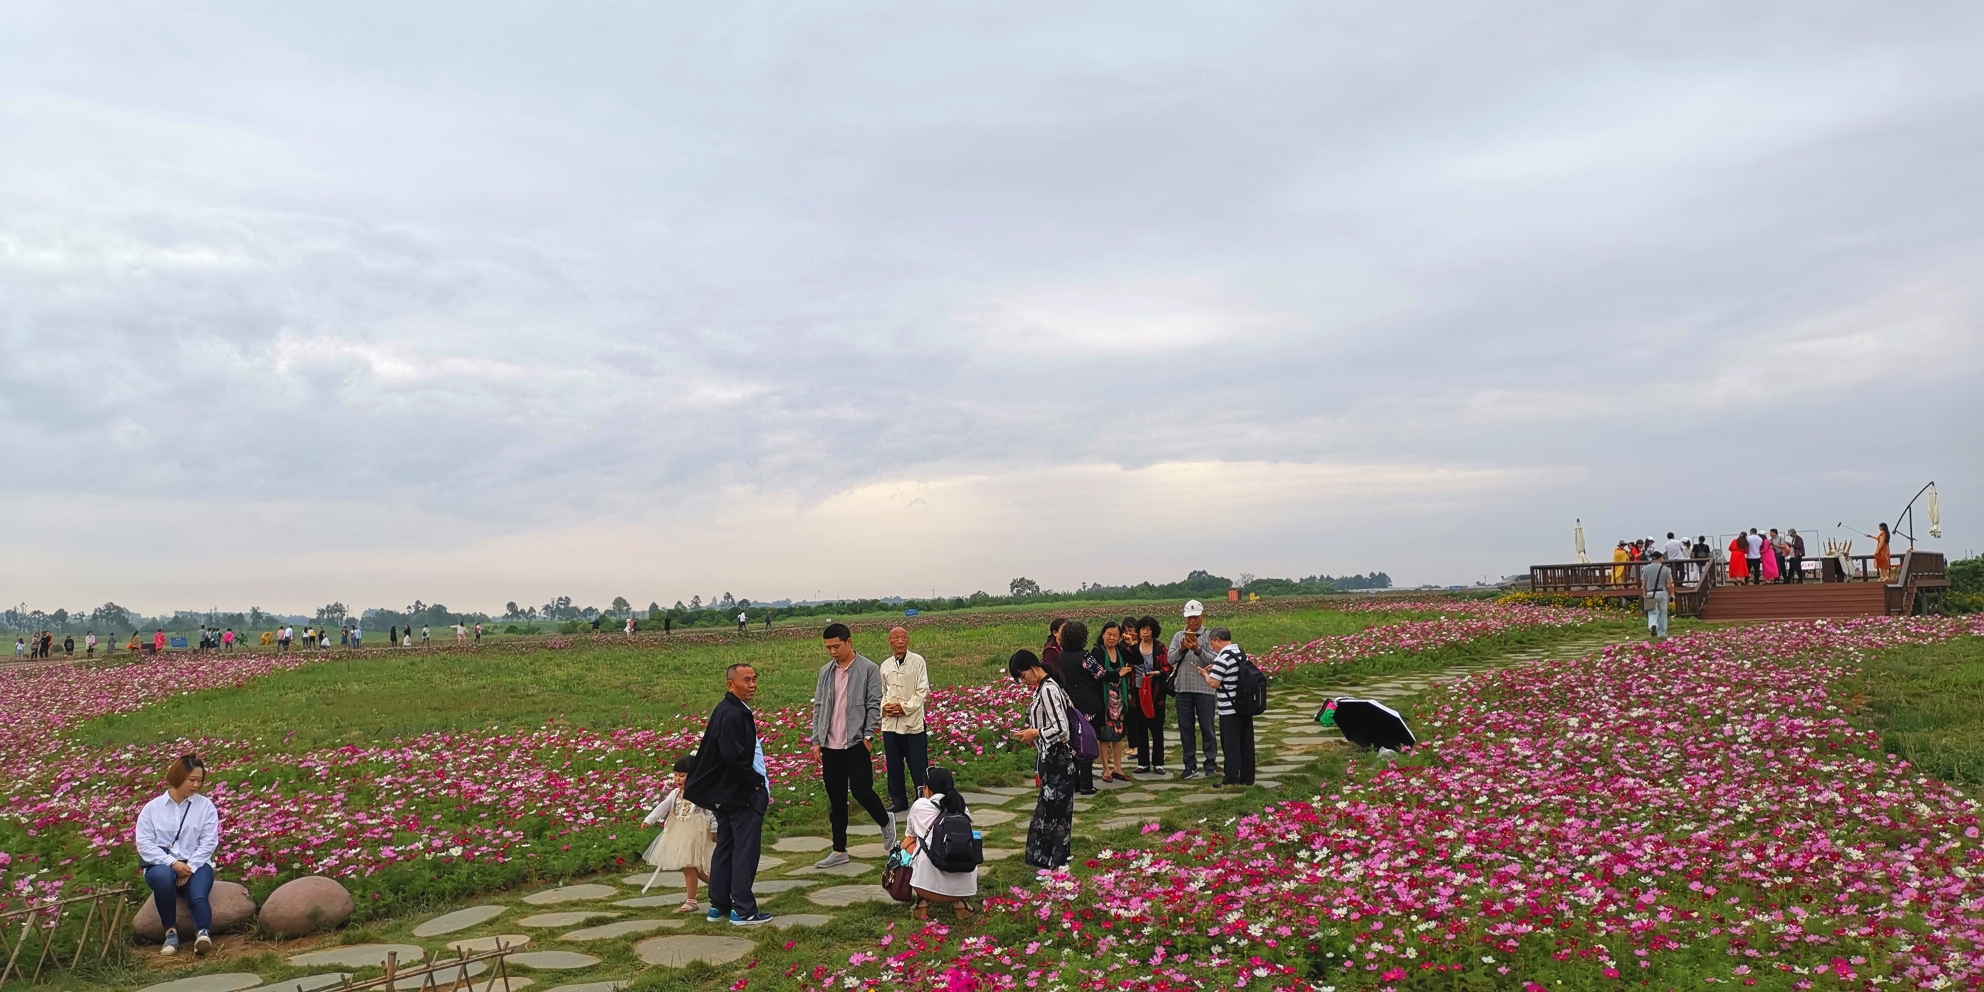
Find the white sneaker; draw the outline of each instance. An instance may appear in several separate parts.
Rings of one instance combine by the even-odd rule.
[[[897,843],[896,819],[895,814],[889,813],[887,821],[883,826],[882,837],[882,845],[885,850],[893,850]]]
[[[814,868],[829,868],[849,863],[851,859],[845,851],[832,851],[824,858],[816,862]]]

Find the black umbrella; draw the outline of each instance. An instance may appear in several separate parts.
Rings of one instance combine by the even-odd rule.
[[[1319,723],[1336,726],[1350,742],[1366,748],[1388,747],[1395,750],[1416,744],[1416,739],[1399,713],[1383,703],[1373,700],[1342,697],[1334,700],[1316,715]]]

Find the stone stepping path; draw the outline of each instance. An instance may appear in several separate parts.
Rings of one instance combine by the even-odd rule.
[[[1013,849],[993,847],[984,847],[982,851],[984,859],[988,861],[1005,859],[1022,852],[1018,849]]]
[[[1282,783],[1276,780],[1264,779],[1256,778],[1254,785],[1268,789],[1276,789],[1280,788]]]
[[[1170,811],[1174,807],[1162,806],[1137,806],[1121,808],[1115,812],[1125,815],[1151,815]]]
[[[857,877],[866,873],[875,867],[871,864],[857,861],[851,861],[846,863],[826,868],[819,868],[810,865],[788,871],[787,874],[791,876],[818,875],[831,875],[841,877]]]
[[[1002,786],[998,787],[988,786],[983,791],[999,795],[1012,796],[1023,795],[1033,793],[1038,790],[1028,787]]]
[[[641,933],[648,933],[658,929],[679,929],[686,923],[683,919],[655,919],[651,918],[616,922],[574,931],[561,935],[558,939],[562,941],[582,942],[620,937]]]
[[[1014,796],[970,791],[960,791],[960,795],[969,806],[990,805],[998,805],[1008,801]]]
[[[1303,767],[1301,764],[1281,764],[1257,766],[1256,772],[1281,773],[1285,773],[1298,770]]]
[[[1229,797],[1221,794],[1207,793],[1197,793],[1181,797],[1180,801],[1184,803],[1193,804],[1214,802]]]
[[[466,939],[450,942],[446,947],[458,953],[472,954],[495,950],[501,947],[521,949],[530,945],[532,939],[529,935],[519,934],[505,934]]]
[[[494,905],[481,905],[454,911],[424,922],[414,929],[413,936],[422,938],[442,935],[471,928],[491,920],[507,911],[507,907]]]
[[[1018,818],[1019,814],[1012,811],[999,809],[980,811],[972,811],[971,816],[974,827],[983,827],[994,826],[1010,822]]]
[[[1097,828],[1104,830],[1115,830],[1142,825],[1149,822],[1154,822],[1149,817],[1135,816],[1125,816],[1102,821]]]
[[[605,982],[584,983],[560,985],[547,990],[545,992],[618,992],[630,983],[626,981],[609,981]]]
[[[803,913],[780,915],[774,918],[771,925],[780,929],[787,929],[795,927],[815,927],[823,925],[831,921],[832,917],[824,914],[816,914]]]
[[[140,992],[237,992],[263,984],[261,976],[251,973],[224,973],[190,977],[148,986]]]
[[[553,950],[525,952],[508,956],[507,960],[512,964],[540,970],[574,970],[590,967],[599,963],[600,958],[587,954],[568,951]]]
[[[505,978],[492,978],[480,983],[471,983],[466,987],[469,992],[513,992],[536,984],[536,979],[520,976],[509,976]]]
[[[754,941],[740,937],[696,934],[648,938],[636,944],[633,949],[636,956],[646,964],[673,967],[681,967],[699,961],[717,965],[737,960],[752,952],[756,946]]]
[[[1285,737],[1285,743],[1293,746],[1308,746],[1328,743],[1341,738],[1331,738],[1313,736]]]
[[[810,878],[802,879],[783,879],[767,880],[761,879],[754,881],[753,890],[754,894],[775,894],[821,884],[821,880]]]
[[[646,887],[653,888],[671,887],[678,888],[685,887],[681,870],[663,871],[655,878],[652,870],[627,876],[621,880],[622,884],[638,888]],[[653,885],[648,884],[653,877]]]
[[[1120,802],[1128,802],[1151,801],[1157,799],[1156,795],[1146,792],[1124,792],[1113,797]]]
[[[871,836],[880,836],[882,832],[882,826],[870,822],[868,823],[854,823],[849,825],[848,833],[852,835]]]
[[[397,952],[399,962],[421,961],[426,952],[421,946],[407,944],[362,944],[345,946],[295,955],[289,958],[289,963],[296,966],[333,965],[349,967],[383,967],[388,954]]]
[[[335,972],[308,976],[273,983],[249,990],[249,992],[315,992],[340,984],[351,977],[351,972]]]
[[[882,858],[887,856],[889,850],[878,842],[850,845],[847,853],[854,858]]]
[[[814,836],[797,836],[778,839],[772,846],[772,850],[784,852],[809,852],[829,850],[832,846],[832,842],[829,838]]]
[[[632,908],[644,908],[677,907],[684,901],[685,895],[679,890],[673,893],[640,897],[617,901],[612,905]]]
[[[625,914],[607,911],[568,911],[534,915],[518,921],[519,926],[537,929],[561,928],[580,925],[599,918],[611,919]]]
[[[893,903],[892,897],[877,884],[833,886],[806,892],[807,899],[815,904],[833,907],[845,907],[864,902]]]
[[[618,889],[612,886],[594,883],[563,886],[538,892],[525,896],[521,901],[531,905],[550,905],[568,902],[594,900],[606,898],[620,894]]]

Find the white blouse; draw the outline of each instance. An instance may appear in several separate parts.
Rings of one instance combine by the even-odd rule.
[[[977,871],[956,873],[942,871],[932,864],[923,849],[924,841],[940,816],[941,811],[936,797],[916,799],[907,815],[907,832],[917,839],[917,848],[912,865],[911,885],[939,895],[959,897],[976,896]]]
[[[194,793],[183,803],[175,803],[168,791],[151,800],[143,807],[134,830],[134,843],[145,865],[167,865],[183,860],[194,870],[210,865],[220,839],[220,823],[215,805],[204,795]]]

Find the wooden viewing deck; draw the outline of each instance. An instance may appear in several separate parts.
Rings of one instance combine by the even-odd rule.
[[[1677,594],[1673,615],[1712,620],[1839,618],[1872,615],[1909,615],[1936,608],[1949,585],[1943,553],[1912,550],[1895,557],[1899,564],[1892,581],[1884,581],[1869,555],[1804,559],[1803,581],[1765,584],[1731,583],[1725,562],[1714,559],[1678,559],[1669,563],[1675,569]],[[1530,575],[1533,592],[1575,596],[1637,599],[1642,594],[1641,562],[1590,562],[1531,566]]]

